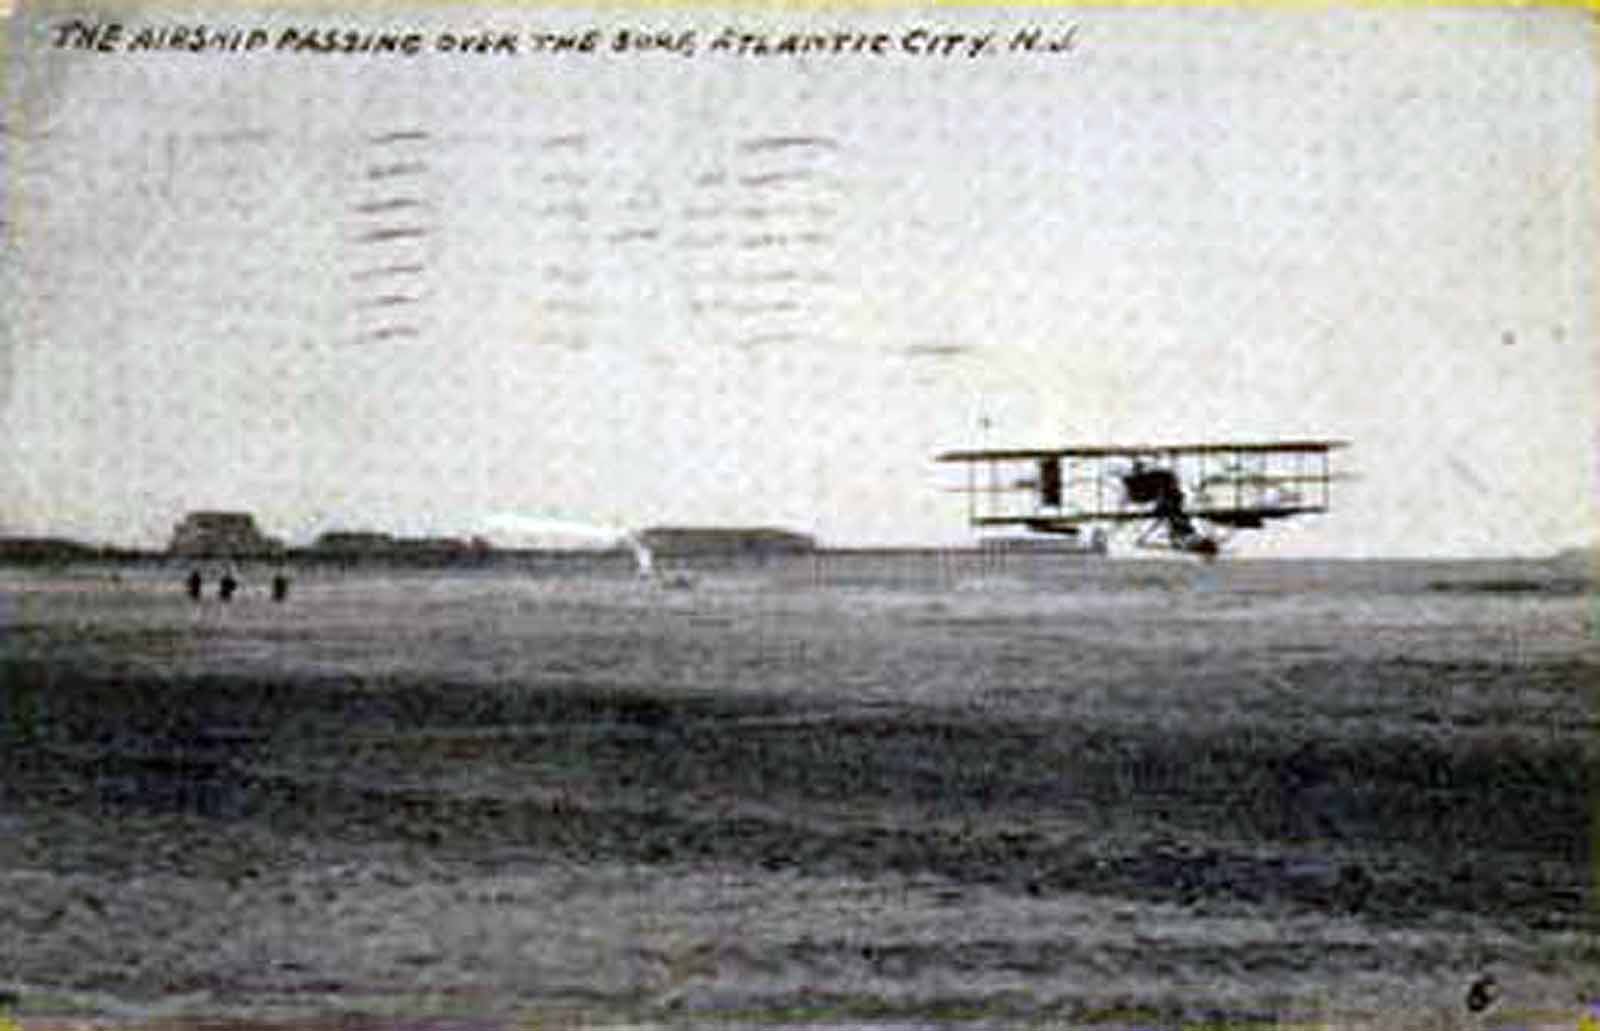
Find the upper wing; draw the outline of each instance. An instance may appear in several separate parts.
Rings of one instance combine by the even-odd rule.
[[[939,462],[1022,461],[1050,458],[1079,458],[1086,459],[1127,458],[1170,459],[1186,456],[1217,455],[1286,454],[1290,453],[1323,454],[1348,446],[1348,441],[1328,439],[1234,443],[1210,442],[1181,444],[1095,445],[1045,449],[983,449],[947,451],[935,457]]]

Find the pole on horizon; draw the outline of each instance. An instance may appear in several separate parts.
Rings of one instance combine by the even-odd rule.
[[[998,470],[995,461],[991,458],[988,463],[989,472],[986,504],[982,509],[990,516],[995,515],[998,502]],[[976,525],[979,508],[977,501],[978,493],[976,486],[976,463],[970,463],[969,470],[969,524]],[[978,424],[980,434],[979,451],[988,451],[990,444],[990,432],[993,426],[993,420],[987,412],[980,410]],[[991,555],[983,548],[981,536],[979,541],[980,557],[980,570],[991,571],[991,563],[998,562],[998,552]]]

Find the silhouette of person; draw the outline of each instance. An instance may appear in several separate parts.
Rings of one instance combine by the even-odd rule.
[[[231,600],[239,585],[231,570],[222,575],[219,584],[219,596],[222,601],[226,602]]]
[[[273,601],[281,603],[287,599],[289,588],[289,579],[286,574],[280,571],[274,575],[271,584],[271,594]]]
[[[203,577],[199,569],[193,569],[186,579],[186,590],[191,599],[197,601],[201,599],[203,586]]]

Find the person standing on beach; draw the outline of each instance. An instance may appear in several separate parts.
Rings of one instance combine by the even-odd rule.
[[[201,571],[197,568],[192,570],[186,579],[186,589],[189,596],[192,600],[197,601],[201,599],[203,587],[203,577]]]
[[[224,602],[230,601],[238,586],[238,582],[232,571],[228,570],[224,572],[219,582],[219,598]]]
[[[279,571],[273,577],[271,584],[271,593],[273,601],[280,603],[286,601],[289,588],[289,579],[284,571]]]

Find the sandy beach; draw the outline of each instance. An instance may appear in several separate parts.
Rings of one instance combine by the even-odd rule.
[[[844,556],[689,571],[680,589],[636,580],[625,568],[452,572],[297,569],[289,602],[275,606],[257,569],[233,604],[185,598],[178,567],[0,572],[0,927],[0,984],[23,1026],[79,1019],[119,1022],[431,1020],[429,1028],[562,1020],[580,1024],[1193,1026],[1196,1022],[1441,1027],[1567,1026],[1600,989],[1592,891],[1597,647],[1589,628],[1592,600],[1568,571],[1548,564],[981,561],[921,556]],[[1489,971],[1504,996],[1481,1015],[1462,1003],[1469,983]]]

